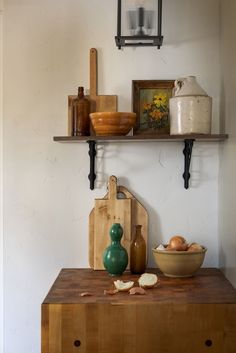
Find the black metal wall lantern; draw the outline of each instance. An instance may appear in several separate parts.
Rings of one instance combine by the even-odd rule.
[[[117,5],[117,36],[115,36],[116,44],[119,49],[124,46],[156,46],[159,50],[163,42],[162,29],[162,0],[122,0],[118,0]]]

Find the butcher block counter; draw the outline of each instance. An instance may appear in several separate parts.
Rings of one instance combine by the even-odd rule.
[[[201,269],[195,277],[189,278],[169,278],[164,276],[155,269],[149,269],[145,272],[156,273],[159,278],[159,283],[155,288],[147,289],[145,295],[131,295],[127,292],[119,292],[114,295],[105,295],[104,291],[114,287],[113,281],[119,279],[124,281],[131,280],[137,283],[138,275],[133,275],[128,272],[119,277],[112,277],[105,271],[95,271],[91,269],[62,269],[42,304],[42,353],[185,353],[236,353],[236,291],[219,269],[209,268],[211,269]],[[87,292],[90,296],[80,296]]]

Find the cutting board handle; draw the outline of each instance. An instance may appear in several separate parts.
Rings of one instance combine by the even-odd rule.
[[[117,194],[117,197],[120,193],[121,194],[126,197],[125,198],[129,199],[133,199],[135,198],[134,195],[123,186],[118,185],[116,190]],[[103,199],[107,199],[111,197],[109,197],[109,192],[107,192],[105,196],[104,195]],[[117,198],[119,198],[118,196]]]
[[[91,48],[90,51],[90,96],[92,97],[97,96],[97,87],[98,83],[97,70],[97,52],[96,48]]]
[[[123,186],[118,186],[117,184],[117,180],[116,176],[113,175],[109,177],[108,186],[108,194],[105,195],[104,199],[118,199],[118,194],[122,194],[124,195],[126,199],[134,198],[134,195],[130,192]]]
[[[108,186],[108,199],[117,199],[117,178],[113,175],[109,177]]]
[[[118,185],[117,190],[118,195],[119,193],[124,195],[125,197],[129,199],[130,198],[134,198],[134,195],[123,186],[119,186]]]

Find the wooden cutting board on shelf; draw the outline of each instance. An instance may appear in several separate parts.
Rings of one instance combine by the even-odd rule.
[[[113,223],[121,223],[124,232],[122,239],[122,244],[126,249],[130,259],[130,247],[132,239],[132,233],[135,229],[135,225],[142,224],[142,233],[147,245],[148,243],[148,215],[146,210],[142,204],[123,186],[117,186],[117,180],[115,176],[111,176],[109,179],[108,188],[108,192],[103,199],[95,199],[95,206],[90,213],[89,218],[89,263],[90,267],[96,270],[100,270],[104,269],[102,257],[103,257],[103,253],[107,246],[110,245],[110,237],[109,232]],[[124,198],[117,198],[120,194]],[[129,269],[129,263],[127,268]]]
[[[97,51],[95,48],[91,48],[90,51],[90,93],[91,111],[102,112],[108,111],[113,112],[117,111],[117,95],[98,95],[98,60],[97,55],[98,57]]]
[[[98,95],[98,57],[96,48],[90,48],[90,60],[89,64],[90,68],[90,95],[85,97],[90,100],[90,112],[116,112],[118,104],[118,99],[117,95]],[[68,98],[68,135],[71,136],[72,134],[72,109],[73,101],[78,97],[75,95],[69,95]]]

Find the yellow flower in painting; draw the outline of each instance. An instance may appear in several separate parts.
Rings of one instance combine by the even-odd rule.
[[[157,107],[164,106],[167,104],[167,95],[163,93],[159,93],[161,94],[155,95],[153,100],[155,104]]]
[[[152,96],[152,100],[148,102],[148,101],[142,103],[142,122],[139,124],[145,129],[149,129],[158,130],[164,128],[168,128],[169,126],[169,119],[168,98],[168,94],[163,90],[158,90],[155,95],[154,93]]]

